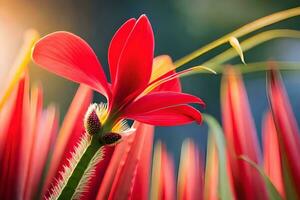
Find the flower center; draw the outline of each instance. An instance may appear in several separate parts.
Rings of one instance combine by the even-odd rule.
[[[97,104],[95,103],[90,105],[85,115],[84,121],[84,125],[86,132],[90,135],[94,137],[98,137],[99,142],[109,145],[115,144],[120,141],[121,137],[122,139],[122,134],[124,135],[129,133],[131,129],[127,123],[127,121],[123,119],[116,121],[110,121],[108,118],[109,114],[107,104],[103,103]]]

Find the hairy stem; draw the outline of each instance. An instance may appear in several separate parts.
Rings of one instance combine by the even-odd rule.
[[[87,148],[85,152],[84,152],[71,175],[68,180],[67,183],[60,194],[58,198],[58,200],[63,200],[72,199],[77,187],[81,180],[92,159],[102,145],[98,140],[97,136],[93,136],[90,144]]]

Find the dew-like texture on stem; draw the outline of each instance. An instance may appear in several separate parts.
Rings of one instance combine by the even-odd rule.
[[[84,132],[84,128],[83,119],[86,112],[91,102],[92,98],[92,90],[88,87],[84,85],[80,85],[73,99],[66,115],[63,121],[59,131],[53,149],[53,155],[49,167],[49,169],[46,175],[43,191],[47,197],[55,184],[55,181],[60,178],[60,173],[63,169],[63,166],[67,164],[72,155],[70,154],[73,152],[74,148],[78,143]]]

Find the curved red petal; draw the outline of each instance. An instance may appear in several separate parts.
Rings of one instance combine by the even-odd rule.
[[[153,65],[151,77],[151,82],[157,79],[157,78],[161,79],[171,76],[177,73],[176,72],[175,70],[171,71],[169,70],[175,68],[171,58],[167,55],[162,55],[155,57],[153,61]],[[150,92],[167,91],[181,92],[181,85],[179,79],[180,78],[175,78],[160,85],[152,91]]]
[[[264,158],[263,165],[266,174],[274,185],[275,187],[284,199],[286,199],[284,184],[283,170],[282,157],[280,150],[280,146],[279,142],[278,135],[274,121],[271,111],[268,111],[265,115],[263,121],[263,125],[262,140],[264,149],[263,154],[263,160]]]
[[[196,197],[203,197],[204,195],[204,178],[203,180],[204,174],[203,165],[201,161],[201,155],[196,144],[190,139],[188,139],[183,142],[181,152],[178,176],[177,190],[178,192],[178,199],[187,200],[192,200]]]
[[[141,123],[135,122],[133,126],[137,131],[129,136],[124,138],[125,139],[116,146],[110,162],[101,183],[101,187],[99,189],[97,199],[134,199],[135,196],[148,196],[147,189],[148,191],[147,179],[149,175],[150,171],[149,164],[152,151],[153,136],[154,132],[154,127]],[[133,194],[135,183],[142,178],[143,182],[139,185],[139,189],[138,194]],[[138,177],[140,173],[143,177]],[[148,164],[145,167],[144,164]]]
[[[145,135],[144,142],[144,143],[142,147],[142,155],[139,162],[133,187],[131,193],[131,200],[147,199],[147,198],[149,194],[149,189],[151,174],[152,155],[154,136],[154,126],[144,125],[144,127],[140,125],[141,129],[142,129],[141,132]],[[146,131],[142,130],[145,129]]]
[[[146,124],[136,123],[134,125],[135,129],[136,127],[136,132],[134,138],[133,143],[132,143],[129,151],[125,152],[125,154],[120,161],[118,169],[114,177],[115,177],[112,186],[108,200],[121,199],[132,199],[132,193],[134,185],[137,175],[138,169],[141,164],[141,159],[144,155],[145,151],[147,151],[145,144],[148,134],[153,134],[155,128]],[[147,176],[147,172],[146,174],[142,175]],[[147,184],[146,183],[141,184]],[[141,192],[143,191],[138,191]]]
[[[259,163],[261,158],[260,149],[255,126],[252,115],[248,99],[247,92],[245,88],[241,74],[236,68],[228,67],[225,70],[221,84],[221,102],[222,118],[225,138],[227,142],[230,168],[232,172],[234,186],[234,190],[241,192],[237,192],[237,199],[243,199],[247,200],[258,199],[266,199],[266,191],[260,175],[258,174],[256,170],[242,160],[237,158],[241,155],[245,155],[255,163]]]
[[[120,27],[111,40],[108,52],[108,60],[110,71],[110,76],[112,85],[114,85],[118,65],[121,53],[128,38],[128,37],[132,30],[136,22],[136,19],[132,18],[127,21]]]
[[[18,199],[18,188],[20,172],[21,160],[22,153],[20,148],[22,143],[23,135],[26,131],[22,127],[24,124],[23,120],[26,119],[27,115],[25,107],[30,106],[25,102],[29,99],[28,90],[29,92],[28,83],[28,77],[27,79],[23,77],[16,86],[15,93],[12,100],[10,99],[11,103],[10,106],[11,106],[8,120],[1,119],[1,125],[5,127],[2,131],[0,135],[4,142],[0,145],[0,193],[1,199]]]
[[[176,187],[175,168],[173,158],[168,152],[165,145],[160,141],[158,141],[155,145],[154,150],[152,172],[151,188],[150,199],[165,199],[167,200],[172,199],[176,199]]]
[[[148,19],[144,14],[137,21],[134,27],[127,40],[123,50],[121,54],[117,69],[115,80],[115,85],[113,85],[114,105],[118,105],[117,106],[125,104],[129,102],[144,90],[149,82],[152,70],[152,65],[154,50],[154,40],[152,28]]]
[[[137,115],[146,113],[166,108],[184,104],[192,103],[196,103],[201,105],[204,106],[205,104],[201,99],[193,95],[176,92],[155,92],[157,93],[152,93],[142,97],[137,100],[129,105],[123,112],[124,117],[125,116],[130,115]]]
[[[200,112],[191,106],[187,105],[178,105],[180,106],[169,107],[159,110],[138,115],[128,115],[127,118],[139,121],[145,123],[158,126],[166,126],[181,125],[191,123],[195,121],[198,123],[202,123],[202,117]]]
[[[284,173],[285,180],[289,180],[289,185],[291,189],[295,189],[295,197],[300,198],[300,190],[298,190],[300,182],[300,165],[299,161],[300,143],[300,133],[296,118],[292,108],[282,79],[280,75],[279,71],[276,70],[275,66],[271,66],[274,68],[268,72],[268,82],[267,87],[269,102],[277,133],[279,138],[280,152],[284,157],[283,162],[284,169],[290,173]],[[287,191],[286,195],[292,194]]]
[[[181,84],[179,78],[175,78],[173,79],[172,79],[164,83],[163,83],[153,90],[153,92],[162,91],[168,91],[181,92]],[[174,71],[172,71],[168,73],[162,78],[167,77],[177,74],[176,73],[175,71]]]
[[[95,54],[91,48],[84,40],[77,36],[71,33],[67,32],[55,32],[46,36],[37,42],[33,50],[32,56],[34,61],[39,65],[53,73],[78,83],[82,83],[87,85],[109,98],[110,96],[110,92],[106,77],[100,64]]]

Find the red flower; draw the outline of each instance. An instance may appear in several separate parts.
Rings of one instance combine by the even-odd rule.
[[[205,104],[202,100],[194,96],[176,91],[166,90],[161,89],[149,92],[145,91],[157,80],[170,75],[170,71],[158,72],[154,73],[152,68],[154,56],[154,40],[152,28],[146,16],[142,15],[138,20],[134,19],[130,19],[121,26],[114,36],[110,44],[108,54],[108,60],[110,72],[111,83],[108,82],[104,72],[100,63],[92,49],[84,40],[77,36],[67,32],[56,32],[46,36],[36,43],[33,53],[33,58],[35,62],[50,71],[54,73],[76,82],[85,84],[89,86],[106,97],[108,102],[108,119],[113,123],[117,122],[122,118],[131,119],[154,125],[177,125],[189,123],[195,121],[200,123],[202,119],[199,111],[187,104],[190,103]]]

